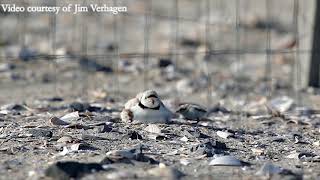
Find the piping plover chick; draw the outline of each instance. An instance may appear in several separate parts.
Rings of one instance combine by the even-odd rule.
[[[181,114],[185,119],[190,120],[194,120],[198,121],[202,119],[205,115],[207,112],[207,110],[203,107],[197,104],[189,103],[183,103],[185,104],[180,104],[179,108],[177,109],[176,113]]]
[[[122,121],[126,122],[130,122],[135,120],[140,122],[147,123],[168,123],[172,117],[172,113],[166,108],[158,96],[158,95],[155,91],[151,90],[147,90],[146,92],[140,93],[134,98],[128,101],[125,105],[125,107],[121,113],[121,117]]]

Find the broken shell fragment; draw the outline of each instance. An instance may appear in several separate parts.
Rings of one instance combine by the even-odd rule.
[[[80,117],[78,111],[77,111],[67,114],[60,118],[61,120],[66,121],[74,121],[79,119]]]
[[[52,117],[50,120],[50,123],[53,125],[57,125],[58,126],[60,125],[63,126],[71,124],[67,122],[60,119],[56,117]]]
[[[217,135],[222,138],[227,139],[232,136],[233,136],[233,134],[229,132],[221,131],[217,131]]]
[[[150,133],[160,134],[161,133],[161,129],[157,126],[159,125],[154,124],[150,124],[145,128],[145,132],[146,131]]]
[[[243,165],[241,161],[232,156],[220,156],[222,157],[218,157],[212,160],[209,164],[209,165],[216,166],[241,166]]]
[[[57,140],[57,143],[71,143],[73,140],[74,139],[70,136],[63,136]]]

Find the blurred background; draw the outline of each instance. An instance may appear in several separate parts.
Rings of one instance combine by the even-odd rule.
[[[77,3],[86,6],[93,4],[127,7],[127,11],[118,14],[89,12],[74,14],[61,12],[57,15],[52,13],[6,13],[0,7],[0,104],[11,102],[30,102],[40,98],[62,97],[67,100],[100,101],[112,101],[123,102],[144,89],[155,89],[164,98],[195,102],[209,106],[219,102],[231,108],[250,109],[275,97],[290,97],[299,106],[316,106],[317,98],[311,88],[306,88],[312,41],[315,6],[316,1],[312,0],[185,0],[116,0],[112,1],[104,0],[77,1],[71,0],[48,1],[38,0],[1,0],[2,4],[8,3],[20,6],[64,6]]]

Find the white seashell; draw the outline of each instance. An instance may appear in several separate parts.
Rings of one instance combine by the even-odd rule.
[[[180,141],[187,142],[189,139],[185,136],[181,138],[180,137]]]
[[[67,114],[60,118],[61,120],[66,121],[74,121],[80,118],[78,111],[77,111]]]
[[[10,111],[8,110],[0,110],[0,114],[6,115],[10,113]]]
[[[51,124],[56,125],[64,125],[62,126],[66,125],[69,125],[71,123],[67,122],[66,122],[56,117],[52,117],[50,120]]]
[[[63,136],[57,140],[57,143],[69,143],[73,141],[72,137],[70,136]]]
[[[234,134],[231,134],[233,133],[222,131],[217,131],[217,135],[222,138],[226,139]]]
[[[209,165],[216,166],[242,166],[242,165],[241,161],[232,156],[220,156],[222,157],[218,157],[212,160],[209,164]]]
[[[299,155],[301,154],[295,151],[292,151],[294,152],[290,152],[292,153],[287,156],[286,157],[286,158],[293,159],[299,159]]]
[[[145,128],[145,132],[146,131],[150,133],[160,134],[161,132],[161,130],[158,125],[154,124],[150,124]]]
[[[187,166],[187,165],[191,164],[190,160],[186,159],[180,159],[180,164]]]
[[[134,154],[131,152],[127,150],[112,150],[114,151],[110,151],[106,153],[107,156],[120,157],[129,158],[127,159],[132,159],[134,158]]]

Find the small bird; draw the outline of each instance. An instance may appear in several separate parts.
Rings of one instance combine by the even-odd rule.
[[[197,104],[191,103],[182,103],[184,104],[180,104],[176,112],[177,113],[182,115],[185,119],[190,120],[194,120],[199,121],[206,115],[207,111],[205,108]]]
[[[120,115],[123,122],[130,122],[135,120],[140,122],[147,123],[167,123],[171,120],[172,114],[172,112],[167,109],[162,102],[158,96],[158,94],[153,90],[147,90],[146,92],[140,93],[134,98],[130,100],[125,104],[125,108],[123,110]]]

